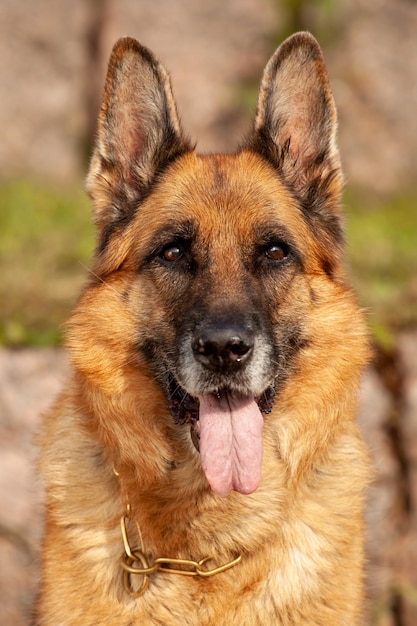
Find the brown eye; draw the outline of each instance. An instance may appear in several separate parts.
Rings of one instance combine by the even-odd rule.
[[[274,261],[281,261],[288,256],[288,247],[284,244],[273,244],[268,247],[265,251],[265,255],[270,259]]]
[[[181,248],[176,245],[172,245],[164,249],[162,255],[165,260],[169,262],[174,262],[180,260],[183,256],[183,252]]]

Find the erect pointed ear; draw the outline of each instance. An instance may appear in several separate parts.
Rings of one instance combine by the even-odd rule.
[[[327,208],[335,210],[338,206],[342,185],[342,177],[336,139],[337,122],[336,111],[321,50],[313,36],[308,33],[297,33],[289,38],[279,47],[266,66],[261,84],[253,132],[249,142],[249,147],[262,154],[277,168],[284,182],[295,194],[305,209],[321,208],[325,202]]]
[[[93,201],[96,221],[101,239],[99,246],[104,248],[114,229],[127,223],[131,215],[148,192],[156,176],[175,158],[192,148],[182,133],[168,74],[152,53],[132,38],[122,38],[115,44],[110,58],[101,109],[98,121],[98,134],[87,180],[87,190]]]

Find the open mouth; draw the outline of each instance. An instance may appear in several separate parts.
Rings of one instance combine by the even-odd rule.
[[[175,423],[183,425],[188,423],[194,425],[199,419],[199,414],[200,402],[198,397],[194,397],[189,394],[182,388],[171,374],[167,374],[167,395],[169,408]],[[275,394],[275,388],[271,385],[259,396],[254,398],[261,412],[268,415],[272,410]],[[220,399],[221,395],[229,393],[227,389],[216,390],[215,395]]]
[[[213,491],[219,495],[226,496],[232,489],[246,495],[256,490],[260,480],[262,460],[262,438],[263,418],[261,413],[269,413],[272,408],[275,392],[274,387],[270,387],[259,397],[250,397],[226,388],[195,398],[182,389],[170,374],[167,380],[167,392],[169,407],[176,424],[190,424],[192,440],[201,457],[201,463],[207,479]]]

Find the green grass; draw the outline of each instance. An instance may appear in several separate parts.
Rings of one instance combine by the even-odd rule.
[[[398,330],[417,325],[417,195],[412,193],[397,197],[380,201],[348,192],[345,199],[347,222],[348,257],[351,277],[363,306],[367,308],[371,327],[377,340],[388,348]]]
[[[0,343],[11,345],[49,345],[59,342],[61,325],[68,315],[86,278],[89,261],[94,245],[94,237],[90,219],[90,206],[82,186],[68,190],[22,181],[0,184]],[[417,325],[417,193],[382,201],[366,198],[364,194],[348,192],[345,197],[349,271],[361,303],[368,310],[371,327],[378,341],[388,348],[398,330]]]
[[[68,315],[86,275],[86,266],[93,247],[93,232],[90,223],[90,209],[88,200],[81,185],[77,189],[65,190],[23,181],[2,183],[0,187],[0,269],[1,273],[0,288],[0,343],[11,345],[44,345],[58,343],[60,333],[60,326]]]

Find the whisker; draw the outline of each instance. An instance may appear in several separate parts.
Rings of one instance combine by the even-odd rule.
[[[120,292],[111,285],[108,283],[87,266],[79,260],[78,259],[78,263],[92,275],[96,278],[102,283],[114,292],[115,294],[120,295]]]

